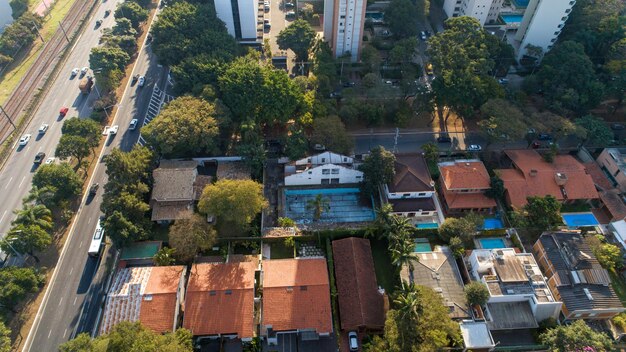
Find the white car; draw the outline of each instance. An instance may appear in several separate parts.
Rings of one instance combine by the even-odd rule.
[[[140,76],[138,80],[138,87],[143,87],[145,83],[145,78],[144,76]]]
[[[42,123],[40,127],[39,128],[38,133],[41,134],[45,134],[47,130],[49,127],[50,126],[46,123]]]
[[[129,130],[135,130],[137,126],[138,122],[138,119],[133,119],[130,121]]]
[[[483,148],[479,145],[472,144],[470,145],[469,146],[467,150],[470,151],[481,151],[482,149]]]
[[[27,145],[27,144],[31,138],[31,134],[25,134],[20,138],[19,143],[20,146],[24,146]]]
[[[50,157],[46,159],[45,164],[47,165],[52,164],[54,163],[56,159],[54,157]]]
[[[119,127],[118,125],[114,125],[109,128],[109,135],[113,135],[117,134]]]
[[[358,336],[356,332],[355,331],[351,331],[348,335],[349,341],[349,350],[352,351],[358,351],[359,349],[358,340]]]
[[[80,71],[79,68],[74,68],[71,72],[71,77],[73,77],[79,74]]]
[[[87,73],[89,69],[89,67],[83,67],[80,72],[81,76],[82,76],[86,74],[87,74]]]

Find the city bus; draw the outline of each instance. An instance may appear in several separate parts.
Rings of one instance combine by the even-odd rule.
[[[101,225],[101,219],[99,219],[92,239],[89,247],[88,254],[90,256],[95,257],[99,256],[102,246],[104,242],[103,241],[105,235],[104,230]]]

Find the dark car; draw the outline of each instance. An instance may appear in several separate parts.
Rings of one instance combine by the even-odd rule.
[[[285,4],[285,8],[290,9],[295,7],[294,3],[290,2],[286,2]]]
[[[99,184],[97,183],[93,184],[92,185],[90,188],[89,193],[90,196],[94,196],[99,188]]]
[[[540,133],[537,138],[540,140],[545,141],[547,141],[552,140],[552,136],[550,134],[544,133]]]
[[[131,81],[131,85],[134,85],[137,81],[138,80],[140,75],[139,74],[135,74],[132,78]]]
[[[349,81],[347,82],[346,82],[342,85],[345,87],[353,87],[357,84],[355,82]]]
[[[441,133],[437,138],[437,142],[440,143],[451,143],[452,140],[451,139],[447,133]]]
[[[44,152],[40,152],[38,153],[37,153],[34,159],[34,163],[36,164],[40,164],[44,161],[46,154]]]
[[[538,141],[534,141],[532,144],[532,148],[534,149],[538,149],[541,145]]]
[[[625,125],[620,123],[612,123],[614,124],[610,124],[612,125],[610,126],[612,130],[621,130],[625,129]]]

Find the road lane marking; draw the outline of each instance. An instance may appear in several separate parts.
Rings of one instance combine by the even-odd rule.
[[[7,189],[9,185],[13,178],[12,176],[7,183],[5,187],[5,189]]]
[[[63,335],[63,337],[64,339],[67,333],[67,328],[66,328]]]
[[[23,177],[18,187],[18,188],[22,188],[21,187],[24,181],[26,176],[23,176]]]
[[[48,335],[48,339],[49,339],[51,335],[52,330],[51,328]]]
[[[61,297],[59,303],[59,307],[62,303],[63,299],[63,297]]]
[[[81,241],[79,247],[80,249],[82,247],[83,241]]]
[[[5,214],[6,216],[7,210],[5,210],[1,218],[0,219],[0,224],[4,218]]]
[[[77,301],[77,295],[74,300],[73,305],[75,305]]]
[[[91,217],[88,218],[88,223],[87,224],[89,225],[91,221]]]
[[[69,274],[71,277],[71,275],[73,271],[73,266],[70,270]]]

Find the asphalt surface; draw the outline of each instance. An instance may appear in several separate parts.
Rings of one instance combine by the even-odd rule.
[[[99,217],[102,192],[102,186],[95,197],[84,196],[53,276],[26,342],[23,351],[56,351],[59,345],[81,332],[92,332],[103,300],[106,276],[105,268],[100,259],[88,257],[87,251]],[[60,136],[61,121],[57,121],[58,107],[65,105],[72,108],[68,116],[88,117],[97,94],[95,88],[88,97],[81,97],[78,90],[78,80],[68,80],[68,75],[72,68],[87,65],[90,48],[98,44],[99,31],[88,28],[67,61],[61,75],[57,79],[28,130],[36,132],[40,123],[44,121],[51,123],[50,129],[40,141],[31,140],[27,146],[13,155],[9,165],[2,172],[0,180],[13,179],[23,182],[17,194],[8,195],[12,202],[4,202],[0,211],[11,215],[11,210],[20,204],[30,185],[32,160],[37,151],[41,150],[51,155]],[[139,138],[139,127],[133,131],[128,130],[131,119],[137,118],[141,127],[149,105],[155,85],[164,86],[167,78],[166,69],[157,65],[155,56],[151,54],[149,46],[142,46],[132,74],[146,75],[146,82],[143,88],[132,85],[129,81],[121,98],[112,125],[120,125],[117,135],[107,137],[105,144],[98,157],[98,162],[88,184],[98,183],[102,185],[106,183],[105,167],[102,158],[114,148],[130,150]],[[101,18],[106,9],[115,10],[116,1],[109,0],[101,4],[92,23]],[[112,26],[114,22],[113,15],[104,20],[102,27]],[[109,250],[102,260],[111,260],[113,253]],[[4,187],[15,192],[15,186]],[[1,225],[8,229],[8,220]]]

